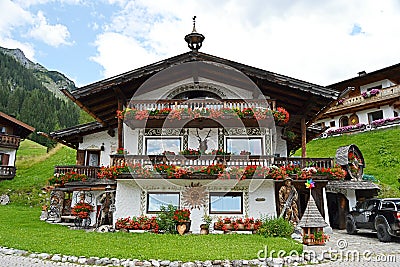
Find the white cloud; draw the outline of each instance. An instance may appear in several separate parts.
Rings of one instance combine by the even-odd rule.
[[[0,37],[11,37],[11,31],[15,28],[32,22],[33,20],[30,13],[26,11],[18,5],[8,0],[2,0],[0,3]]]
[[[237,0],[206,1],[182,0],[167,1],[159,0],[147,1],[143,0],[131,1],[108,0],[110,4],[118,4],[121,10],[113,15],[110,23],[104,25],[104,33],[97,38],[96,44],[98,53],[94,60],[103,66],[105,76],[116,74],[188,51],[183,37],[192,30],[191,17],[197,15],[196,29],[206,37],[201,51],[210,54],[274,72],[322,85],[326,85],[356,76],[359,71],[364,70],[368,72],[400,62],[397,45],[400,41],[400,28],[393,25],[400,25],[400,4],[395,0],[382,1],[366,0],[330,0],[318,1],[312,0],[302,1],[278,0],[274,1],[250,0],[245,2]],[[134,64],[130,65],[121,62],[121,56],[134,59]],[[351,35],[354,25],[361,26],[361,34]],[[118,51],[107,50],[117,47]],[[119,36],[113,39],[112,35]]]
[[[70,45],[71,43],[67,41],[70,36],[68,29],[65,25],[59,24],[52,25],[48,24],[47,20],[44,15],[43,12],[39,11],[35,19],[35,24],[34,28],[30,31],[28,35],[34,38],[42,41],[51,46],[57,47],[60,45]]]
[[[101,65],[104,69],[103,73],[104,77],[109,77],[115,75],[143,66],[143,64],[148,64],[153,63],[156,58],[155,56],[147,51],[133,38],[128,37],[118,33],[108,32],[110,33],[105,33],[98,36],[95,45],[97,48],[97,55],[89,59]]]

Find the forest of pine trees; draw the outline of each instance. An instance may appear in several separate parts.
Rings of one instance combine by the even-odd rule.
[[[73,102],[68,99],[62,99],[58,98],[51,92],[41,84],[34,74],[34,70],[28,69],[23,66],[12,57],[4,54],[0,52],[0,111],[12,116],[36,128],[35,130],[47,133],[64,128],[73,126],[79,124],[80,110]],[[54,142],[35,133],[28,138],[45,146],[52,146]]]

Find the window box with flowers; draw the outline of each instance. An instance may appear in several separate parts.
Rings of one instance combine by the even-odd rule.
[[[182,235],[189,232],[191,224],[190,215],[190,210],[188,209],[176,209],[174,213],[173,220],[175,221],[176,225],[176,229],[180,235]]]
[[[69,171],[71,172],[61,173],[55,173],[52,177],[48,179],[48,183],[51,185],[54,185],[55,187],[62,186],[67,183],[77,181],[83,181],[83,182],[87,180],[87,176],[85,174],[81,174],[77,172],[73,171]]]
[[[136,217],[136,216],[124,218],[118,218],[115,224],[115,228],[118,230],[122,230],[121,229],[129,231],[142,231],[158,233],[159,226],[157,220],[158,219],[154,216],[149,218],[149,217],[143,215]]]
[[[222,218],[220,216],[214,224],[214,230],[220,230],[225,232],[234,231],[251,231],[254,233],[259,228],[262,223],[261,220],[248,217],[249,218],[234,218],[228,217]]]

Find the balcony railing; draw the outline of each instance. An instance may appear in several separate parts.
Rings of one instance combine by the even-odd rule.
[[[192,166],[206,166],[214,164],[222,163],[229,167],[230,166],[244,167],[250,165],[255,165],[268,167],[272,165],[278,166],[295,165],[301,168],[312,166],[322,168],[332,168],[334,165],[332,158],[301,158],[281,157],[263,156],[251,155],[247,156],[237,155],[226,156],[214,155],[203,155],[199,157],[178,155],[159,156],[139,155],[111,155],[112,165],[115,166],[121,166],[126,164],[131,165],[140,163],[142,166],[151,165],[158,163],[163,163],[169,165],[174,165],[183,167]]]
[[[0,166],[0,179],[3,180],[10,180],[14,178],[16,173],[16,168],[13,166]]]
[[[372,103],[389,99],[400,96],[400,84],[395,86],[383,89],[380,89],[380,91],[377,95],[369,97],[370,98],[365,98],[361,95],[354,97],[345,99],[342,103],[335,106],[330,109],[329,112],[335,111],[362,104],[362,105]]]
[[[75,172],[79,174],[84,174],[89,178],[97,178],[97,174],[101,167],[87,166],[71,165],[73,166],[55,166],[54,174],[59,173]]]
[[[0,134],[0,146],[4,147],[13,148],[18,148],[20,143],[20,137],[12,135],[4,134]]]
[[[133,108],[139,110],[149,110],[156,109],[160,110],[164,108],[178,109],[179,108],[187,108],[194,109],[209,108],[218,110],[224,108],[235,108],[239,109],[250,108],[269,108],[275,111],[276,107],[276,103],[275,100],[268,99],[266,100],[254,100],[232,99],[225,99],[221,100],[211,99],[191,99],[187,100],[177,99],[170,100],[134,100],[130,101],[127,105],[129,108]]]

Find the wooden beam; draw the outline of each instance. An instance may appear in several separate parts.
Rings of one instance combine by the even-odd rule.
[[[123,120],[120,118],[118,118],[118,148],[122,148],[124,147],[123,138]],[[118,110],[122,110],[123,108],[123,103],[124,103],[122,99],[118,98]]]
[[[107,126],[107,123],[106,123],[101,119],[89,110],[78,100],[66,89],[62,89],[61,91],[71,100],[75,103],[82,109],[95,119],[97,121],[103,125],[103,126]]]
[[[301,137],[302,145],[301,143],[302,153],[302,158],[305,158],[306,156],[306,144],[307,140],[306,129],[306,122],[304,116],[301,120]]]

